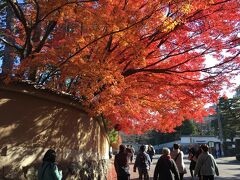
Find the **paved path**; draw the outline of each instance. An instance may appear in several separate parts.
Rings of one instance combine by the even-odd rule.
[[[234,157],[225,157],[223,158],[219,158],[216,160],[219,168],[220,174],[220,176],[215,178],[215,180],[240,180],[240,162],[235,160],[237,159]],[[159,158],[159,155],[156,155],[153,161],[153,164],[151,169],[149,173],[150,175],[150,180],[152,180],[153,174],[154,169],[158,158]],[[189,180],[191,179],[189,169],[190,160],[184,159],[186,165],[188,170],[188,173],[184,176],[184,180]],[[134,173],[133,170],[133,164],[130,164],[131,180],[138,180],[138,173]]]

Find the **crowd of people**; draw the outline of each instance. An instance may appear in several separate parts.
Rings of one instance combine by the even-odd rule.
[[[115,155],[114,164],[117,175],[117,180],[130,180],[130,171],[129,164],[134,162],[133,168],[133,172],[138,171],[139,176],[139,180],[149,180],[149,171],[152,166],[153,157],[155,154],[154,146],[150,145],[141,145],[134,161],[135,150],[131,144],[126,146],[122,144],[119,147],[119,152]],[[171,152],[169,148],[163,148],[162,154],[158,160],[154,169],[153,180],[183,180],[184,176],[187,172],[183,159],[184,154],[180,149],[180,144],[174,144]],[[219,173],[217,165],[213,156],[209,153],[209,149],[208,145],[204,144],[198,148],[191,146],[188,152],[188,158],[190,162],[189,170],[192,177],[197,176],[199,180],[214,180],[215,175],[219,176]],[[38,180],[53,180],[51,179],[62,180],[62,171],[58,169],[56,162],[56,152],[50,148],[44,155],[42,163],[39,168],[38,173]]]
[[[155,166],[153,180],[183,180],[184,176],[187,172],[183,159],[184,154],[180,149],[180,144],[174,144],[171,152],[169,148],[163,148],[162,153]],[[209,152],[209,147],[205,144],[200,146],[197,151],[194,147],[189,147],[189,153],[188,158],[190,162],[189,170],[192,177],[197,176],[199,180],[214,180],[215,175],[219,176],[218,168],[214,158]],[[119,149],[119,153],[115,155],[114,164],[117,175],[117,180],[130,180],[130,172],[129,163],[133,163],[133,158],[135,151],[133,147],[129,145],[120,145]],[[155,155],[155,151],[152,145],[141,145],[138,152],[134,162],[133,171],[134,172],[138,171],[139,176],[139,180],[149,180],[149,171],[152,165],[153,156]]]

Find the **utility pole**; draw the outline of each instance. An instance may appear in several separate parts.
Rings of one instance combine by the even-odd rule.
[[[217,104],[216,111],[217,109],[217,118],[219,133],[219,138],[221,142],[221,155],[224,156],[223,145],[223,132],[221,118],[220,110],[219,105],[221,104]]]

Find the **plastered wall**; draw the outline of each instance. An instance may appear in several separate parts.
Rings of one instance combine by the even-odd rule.
[[[108,159],[108,154],[109,146],[104,129],[101,125],[101,122],[89,117],[82,109],[80,104],[70,98],[45,91],[36,89],[29,85],[1,85],[0,90],[0,169],[7,171],[7,167],[11,164],[11,167],[24,167],[36,161],[40,161],[48,148],[53,148],[57,151],[58,157],[58,161],[65,161],[70,162],[83,161],[90,158],[93,159]]]

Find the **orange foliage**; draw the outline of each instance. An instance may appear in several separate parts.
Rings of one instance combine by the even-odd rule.
[[[37,82],[42,84],[48,88],[53,88],[59,91],[66,91],[79,97],[87,111],[93,116],[102,114],[109,120],[111,125],[119,124],[122,130],[128,133],[142,132],[153,129],[165,132],[171,132],[175,127],[180,125],[184,119],[193,119],[200,120],[207,113],[204,109],[205,104],[216,100],[222,84],[227,82],[230,77],[239,70],[239,37],[237,33],[239,29],[239,1],[235,0],[189,0],[154,0],[150,1],[136,0],[100,0],[96,2],[81,3],[77,1],[54,0],[56,1],[29,1],[28,7],[24,8],[25,20],[16,18],[18,30],[17,34],[12,34],[21,50],[17,51],[22,60],[15,73],[22,79],[26,78],[26,74],[33,69],[37,69]],[[219,61],[213,68],[208,68],[204,63],[206,54],[212,54]],[[222,50],[227,51],[227,56],[222,56]],[[52,22],[54,27],[47,32]],[[46,41],[42,42],[44,35],[47,35]],[[66,80],[72,81],[66,86]],[[38,34],[39,38],[33,40]],[[26,46],[28,43],[31,47]]]

